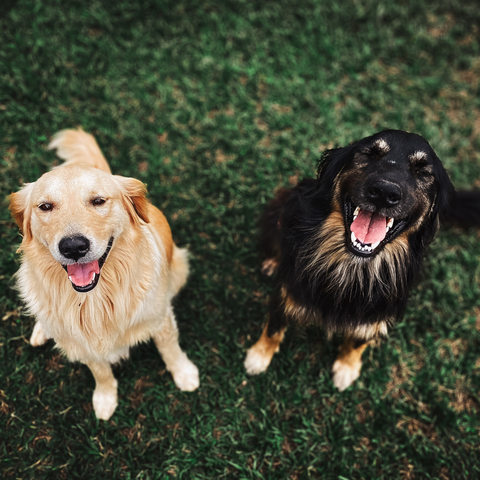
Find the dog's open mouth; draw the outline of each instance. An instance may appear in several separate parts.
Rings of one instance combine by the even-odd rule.
[[[98,283],[100,276],[100,271],[104,264],[113,244],[113,237],[111,237],[105,252],[99,259],[88,263],[76,263],[69,265],[61,265],[67,271],[69,280],[71,281],[73,287],[77,292],[84,293],[88,292],[94,289]]]
[[[347,240],[351,251],[360,256],[370,256],[379,251],[388,243],[394,239],[404,228],[407,222],[404,218],[397,220],[392,217],[383,216],[376,212],[371,212],[356,206],[351,201],[345,201],[345,216]]]

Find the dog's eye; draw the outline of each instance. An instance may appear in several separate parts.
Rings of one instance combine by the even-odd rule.
[[[100,206],[106,203],[107,200],[104,198],[99,197],[94,199],[93,198],[92,202],[91,202],[93,206]]]
[[[427,163],[421,162],[423,163],[418,163],[414,165],[413,170],[416,175],[428,176],[428,175],[432,173],[432,167]]]
[[[51,211],[53,208],[53,204],[49,203],[45,203],[38,205],[38,208],[43,211]]]

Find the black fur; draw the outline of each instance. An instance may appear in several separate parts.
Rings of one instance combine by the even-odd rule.
[[[451,223],[464,228],[480,226],[480,191],[456,191],[452,199],[451,206],[445,214],[443,218],[444,221]]]
[[[431,243],[438,229],[440,216],[460,219],[463,224],[480,225],[480,194],[467,192],[454,196],[454,189],[440,161],[431,147],[421,136],[400,131],[388,130],[363,139],[348,146],[327,151],[319,164],[317,179],[305,179],[292,189],[281,189],[268,207],[261,221],[261,247],[264,258],[277,260],[276,287],[270,307],[269,337],[293,320],[300,323],[321,325],[331,332],[343,332],[365,341],[371,338],[362,338],[362,331],[375,331],[357,328],[385,322],[389,325],[403,314],[412,283],[419,271],[426,247]],[[377,211],[382,215],[395,219],[391,232],[371,254],[356,251],[350,244],[350,228],[355,205],[367,212]],[[368,185],[386,179],[402,192],[402,200],[394,205],[373,205],[364,191]],[[320,233],[327,223],[334,225],[335,237]],[[468,200],[468,214],[460,205]],[[344,234],[340,234],[340,227],[344,228]],[[325,266],[333,261],[331,268]],[[453,210],[448,209],[452,202]]]

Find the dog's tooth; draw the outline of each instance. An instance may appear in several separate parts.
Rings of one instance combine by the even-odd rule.
[[[393,226],[394,221],[393,217],[392,219],[391,217],[387,223],[387,227],[389,227],[389,228]]]
[[[386,233],[389,233],[387,232],[391,229],[390,228],[388,225],[386,228]]]
[[[69,277],[68,277],[71,282],[73,283],[73,281],[70,275]]]
[[[373,249],[377,248],[380,243],[380,241],[377,242],[373,244],[372,245],[372,249]]]
[[[358,207],[357,206],[354,212],[354,217],[358,216],[359,212],[360,212],[360,208]]]
[[[351,233],[351,239],[352,243],[355,243],[357,240],[355,235],[353,231]]]
[[[353,217],[353,221],[355,221],[357,217],[357,215],[354,215]]]

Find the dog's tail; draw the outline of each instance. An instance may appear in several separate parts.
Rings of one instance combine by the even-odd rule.
[[[56,149],[57,156],[65,161],[63,165],[68,165],[77,163],[88,165],[111,174],[110,168],[97,143],[93,136],[85,132],[80,127],[76,130],[70,129],[60,131],[54,135],[48,147],[50,149]]]
[[[480,191],[456,191],[453,197],[449,209],[445,212],[444,221],[464,228],[473,227],[480,227]]]
[[[175,244],[174,246],[171,267],[171,287],[172,297],[176,295],[186,282],[188,275],[189,271],[188,258],[188,250],[185,248],[178,248]]]

